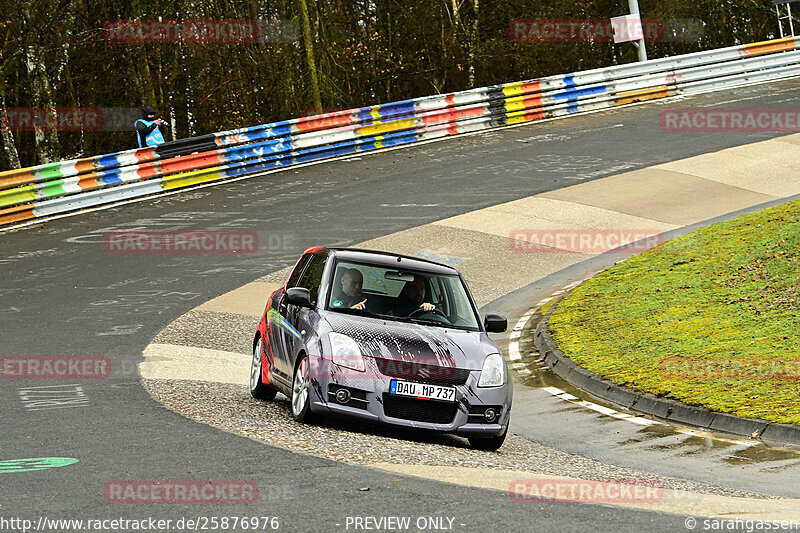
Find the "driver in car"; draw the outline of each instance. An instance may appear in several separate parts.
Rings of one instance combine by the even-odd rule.
[[[341,277],[341,291],[333,303],[333,306],[362,310],[366,308],[367,299],[363,295],[361,291],[363,283],[363,275],[358,269],[352,268],[345,270]]]
[[[415,274],[413,281],[407,281],[398,297],[394,310],[395,316],[408,316],[421,309],[427,312],[434,311],[435,307],[434,304],[424,301],[426,293],[426,287],[424,277]]]

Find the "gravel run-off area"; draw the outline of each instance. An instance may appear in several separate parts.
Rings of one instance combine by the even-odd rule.
[[[240,385],[178,380],[143,380],[143,385],[153,398],[170,409],[190,419],[276,446],[349,464],[364,465],[379,463],[467,467],[510,470],[583,479],[608,480],[648,479],[661,481],[665,488],[709,494],[755,498],[770,498],[761,494],[727,489],[606,464],[553,449],[516,435],[510,435],[497,453],[473,450],[466,439],[461,437],[364,424],[342,419],[326,419],[318,425],[299,424],[292,419],[289,400],[280,393],[273,402],[256,401],[250,395],[247,386]]]

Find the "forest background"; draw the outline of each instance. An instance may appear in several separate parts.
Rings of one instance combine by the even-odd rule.
[[[0,122],[0,170],[135,148],[133,121],[142,105],[150,105],[173,126],[171,135],[180,138],[265,123],[326,111],[351,108],[637,61],[637,52],[633,44],[615,44],[603,38],[581,42],[531,42],[514,33],[514,23],[521,19],[605,20],[629,13],[627,0],[69,0],[0,0],[0,115],[26,109],[104,110],[118,115],[101,129],[81,125],[71,128],[22,128],[7,119]],[[643,19],[663,20],[670,33],[647,44],[650,59],[776,38],[778,26],[773,0],[639,0]],[[182,21],[259,21],[258,38],[220,38],[165,42],[126,38],[119,21],[157,22]],[[681,25],[688,25],[684,34],[674,34]]]

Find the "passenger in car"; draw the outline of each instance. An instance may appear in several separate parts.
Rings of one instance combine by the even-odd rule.
[[[426,288],[425,279],[419,275],[414,275],[413,281],[407,281],[398,297],[393,314],[396,316],[408,316],[420,309],[430,312],[435,309],[434,303],[424,302],[426,294]]]

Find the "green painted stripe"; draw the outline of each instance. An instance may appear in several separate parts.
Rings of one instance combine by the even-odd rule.
[[[61,457],[46,457],[42,458],[35,458],[8,460],[0,461],[0,474],[24,472],[67,466],[80,462],[77,458]]]
[[[68,193],[63,189],[64,180],[56,180],[54,181],[40,184],[36,193],[36,198],[49,198],[66,195]]]
[[[45,165],[40,169],[35,172],[34,175],[37,179],[37,181],[41,180],[45,180],[61,178],[64,176],[61,170],[62,166],[63,165],[59,162]]]

